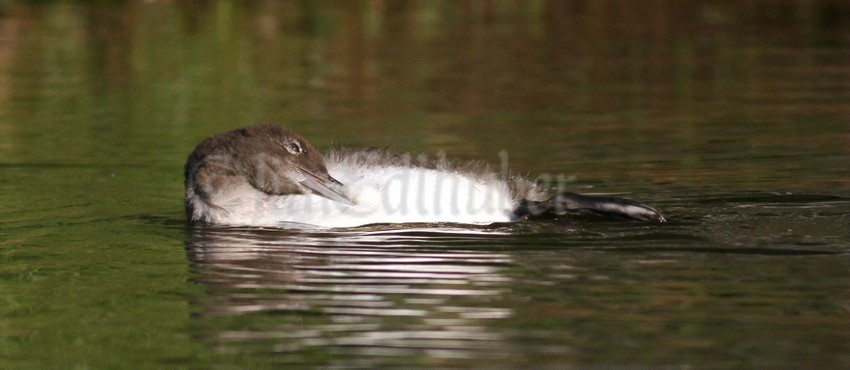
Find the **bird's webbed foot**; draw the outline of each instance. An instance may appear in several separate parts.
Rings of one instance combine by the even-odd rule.
[[[645,221],[666,222],[665,218],[659,211],[652,207],[632,200],[614,197],[585,195],[569,192],[563,192],[543,202],[523,201],[515,214],[519,217],[531,216],[560,215],[573,213],[580,214],[590,213],[608,218],[621,219],[629,219]]]

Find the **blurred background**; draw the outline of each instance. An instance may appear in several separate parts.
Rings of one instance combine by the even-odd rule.
[[[824,155],[847,155],[847,140],[829,140],[847,134],[848,100],[848,4],[843,1],[491,1],[356,1],[347,3],[302,1],[167,1],[3,3],[0,9],[0,99],[2,153],[8,157],[61,161],[77,154],[169,165],[181,162],[197,141],[217,131],[259,122],[278,122],[299,131],[319,146],[331,144],[394,145],[405,151],[447,151],[448,155],[496,161],[499,149],[515,154],[516,166],[533,173],[566,171],[594,178],[633,176],[664,181],[688,181],[706,175],[754,185],[787,169],[761,165],[760,161],[735,161],[736,171],[729,171],[724,156],[757,156],[785,139],[795,152],[766,154],[786,156],[795,171],[821,161]],[[52,148],[48,152],[22,144],[32,137]],[[619,163],[595,172],[608,158]],[[799,154],[808,154],[815,162],[800,163]]]
[[[722,0],[636,1],[473,0],[455,1],[0,1],[0,367],[117,367],[128,364],[182,367],[226,362],[237,366],[289,363],[381,365],[414,363],[429,366],[469,366],[499,357],[502,365],[620,364],[729,366],[849,364],[845,326],[850,304],[846,279],[850,173],[850,3],[845,0],[726,1]],[[675,224],[662,230],[605,224],[503,239],[474,237],[446,240],[418,234],[395,239],[338,239],[336,234],[310,238],[248,233],[207,239],[185,226],[182,211],[183,163],[198,141],[217,132],[260,122],[277,122],[299,132],[319,148],[335,145],[391,146],[401,150],[498,163],[500,150],[508,152],[512,169],[533,177],[567,179],[573,191],[626,194],[660,207]],[[313,334],[285,337],[306,319],[264,292],[310,291],[311,281],[268,273],[283,266],[314,270],[294,263],[313,254],[275,255],[278,265],[242,264],[208,256],[219,247],[265,248],[276,240],[359,251],[399,244],[408,247],[415,266],[417,246],[448,254],[458,246],[483,249],[480,261],[502,286],[472,303],[496,306],[467,314],[490,317],[485,335],[406,327],[404,317],[359,315],[374,329],[385,325],[410,334],[401,349],[378,346],[380,335],[349,341],[310,342]],[[443,315],[465,304],[463,291],[448,301],[418,301],[395,291],[375,294],[389,304],[419,305],[412,315]],[[588,256],[575,250],[653,247],[655,252]],[[254,316],[238,309],[243,299],[266,302]],[[649,290],[595,284],[628,278]],[[221,282],[248,271],[261,272],[262,280]],[[300,297],[310,307],[336,304],[332,298]],[[340,326],[317,326],[317,331],[334,339]],[[282,321],[290,325],[268,334],[261,328]],[[441,346],[463,347],[457,338],[471,351],[440,352]],[[660,261],[683,263],[671,271],[654,265]],[[474,264],[462,253],[448,264]],[[353,317],[329,313],[337,325]],[[506,234],[539,233],[522,226]],[[589,288],[570,286],[577,275]],[[734,253],[716,259],[706,252]]]

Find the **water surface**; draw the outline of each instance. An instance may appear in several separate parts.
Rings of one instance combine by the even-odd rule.
[[[850,363],[850,119],[850,8],[842,1],[703,2],[453,2],[164,2],[132,1],[93,5],[84,2],[0,3],[0,368],[69,368],[179,367],[276,368],[286,365],[473,367],[662,366],[685,367],[847,367]],[[671,222],[655,224],[570,217],[485,226],[423,225],[306,231],[186,226],[182,208],[182,164],[194,145],[214,132],[259,122],[282,122],[320,147],[340,144],[375,146],[498,164],[503,151],[516,171],[563,184],[570,191],[619,194],[660,208]]]

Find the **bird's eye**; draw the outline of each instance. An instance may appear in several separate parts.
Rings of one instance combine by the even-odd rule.
[[[292,154],[297,155],[303,153],[304,151],[300,144],[295,141],[291,141],[287,143],[283,146]]]

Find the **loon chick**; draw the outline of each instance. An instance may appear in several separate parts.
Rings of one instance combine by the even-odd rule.
[[[654,208],[627,199],[563,193],[552,196],[541,186],[523,176],[504,176],[479,163],[458,164],[442,159],[431,160],[424,156],[413,156],[376,148],[330,150],[324,156],[301,136],[291,130],[275,125],[263,124],[220,133],[202,141],[189,156],[185,165],[185,206],[188,220],[205,224],[286,227],[347,227],[384,223],[451,223],[484,224],[514,221],[525,217],[568,212],[588,212],[622,218],[662,222],[666,219]]]

